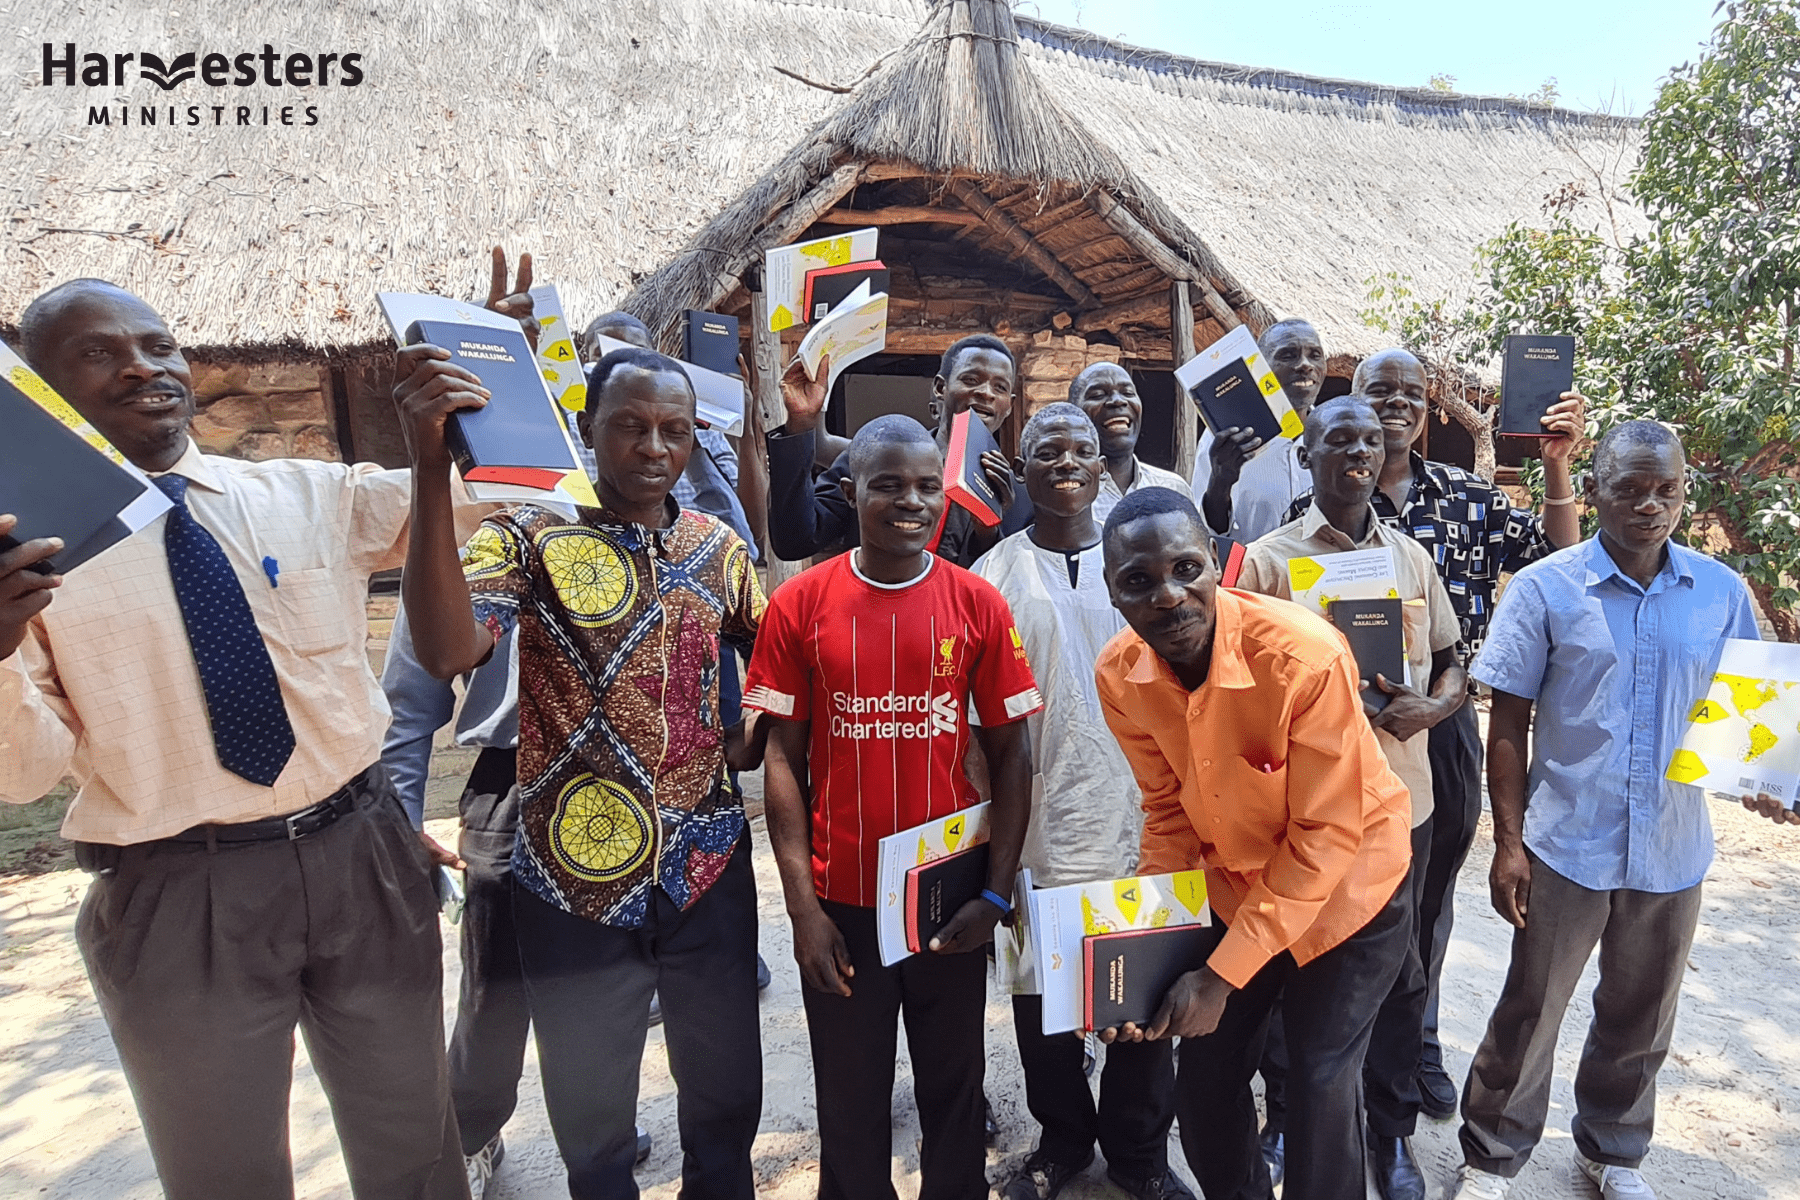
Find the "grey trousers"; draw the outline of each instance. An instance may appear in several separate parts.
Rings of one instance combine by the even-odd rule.
[[[1575,1080],[1576,1109],[1572,1129],[1577,1151],[1595,1163],[1637,1168],[1647,1152],[1653,1132],[1656,1076],[1670,1046],[1680,988],[1700,909],[1701,885],[1671,893],[1590,890],[1573,883],[1530,854],[1532,872],[1526,928],[1514,931],[1509,972],[1463,1091],[1460,1142],[1469,1165],[1510,1179],[1521,1171],[1541,1137],[1546,1122],[1558,1034],[1569,1001],[1596,943],[1600,951],[1600,978],[1593,997],[1594,1012]]]
[[[356,785],[358,808],[316,834],[298,840],[217,845],[155,842],[123,847],[114,872],[94,878],[81,907],[76,936],[138,1108],[164,1193],[171,1200],[282,1200],[294,1194],[288,1138],[294,1031],[300,1027],[332,1111],[356,1200],[466,1200],[468,1190],[449,1093],[444,1040],[438,906],[423,849],[378,766]]]

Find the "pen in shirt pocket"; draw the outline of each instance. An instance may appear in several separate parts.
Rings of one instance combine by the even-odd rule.
[[[279,588],[278,580],[279,568],[278,561],[272,556],[265,556],[262,560],[262,567],[269,580],[271,588]]]

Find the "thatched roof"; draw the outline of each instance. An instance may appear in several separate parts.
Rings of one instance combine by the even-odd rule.
[[[541,278],[558,282],[576,319],[610,306],[664,265],[647,292],[695,295],[709,268],[715,281],[772,213],[806,195],[841,162],[908,160],[937,175],[963,169],[1013,180],[993,197],[1010,212],[1054,213],[1053,198],[1100,188],[1208,278],[1239,312],[1306,312],[1320,320],[1332,349],[1368,349],[1357,318],[1366,276],[1387,269],[1445,281],[1465,276],[1471,247],[1583,169],[1631,127],[1502,102],[1471,102],[1195,63],[1019,18],[1019,45],[972,24],[965,37],[913,40],[924,26],[970,6],[899,0],[601,0],[574,6],[535,0],[419,0],[368,7],[306,1],[283,8],[198,4],[178,19],[139,5],[17,1],[10,21],[23,48],[7,98],[9,145],[0,317],[10,319],[43,287],[76,275],[103,275],[140,292],[174,321],[188,345],[256,350],[373,346],[386,338],[371,295],[376,289],[472,292],[494,241],[536,252]],[[319,106],[318,127],[135,127],[139,104],[269,102],[276,89],[206,89],[195,83],[168,97],[142,80],[118,90],[38,86],[36,40],[75,38],[85,51],[298,48],[362,52],[366,83],[283,96]],[[133,127],[87,128],[88,104],[132,105]],[[1103,284],[1118,271],[1067,250],[1077,275]],[[853,89],[838,96],[783,74]],[[988,3],[975,3],[973,22],[994,20]],[[756,220],[714,223],[725,209]]]

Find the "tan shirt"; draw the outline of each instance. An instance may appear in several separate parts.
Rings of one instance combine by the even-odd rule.
[[[196,667],[168,570],[162,518],[68,574],[49,607],[30,622],[25,644],[0,664],[0,801],[30,803],[72,772],[81,786],[62,827],[66,838],[123,845],[163,837],[201,823],[240,822],[291,813],[323,799],[377,760],[390,711],[365,653],[368,576],[404,562],[410,499],[410,473],[290,458],[257,463],[202,454],[192,442],[172,471],[189,478],[188,508],[222,546],[236,570],[273,662],[297,745],[274,787],[261,787],[225,770],[217,759]],[[263,565],[266,557],[277,564],[274,587]]]
[[[1357,543],[1328,523],[1315,503],[1301,518],[1276,528],[1247,548],[1238,585],[1241,589],[1291,600],[1289,558],[1389,547],[1394,551],[1408,661],[1416,688],[1428,691],[1434,652],[1456,645],[1460,637],[1460,624],[1428,551],[1408,535],[1384,524],[1371,514],[1369,535]],[[1410,791],[1412,827],[1416,828],[1433,813],[1432,779],[1426,734],[1421,733],[1403,742],[1379,727],[1375,736],[1394,770]]]

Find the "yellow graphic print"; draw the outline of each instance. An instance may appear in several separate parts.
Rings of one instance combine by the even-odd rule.
[[[1297,592],[1309,590],[1324,574],[1324,567],[1311,557],[1298,557],[1289,560],[1290,579],[1293,590]]]
[[[1725,719],[1730,715],[1723,706],[1703,698],[1694,708],[1689,716],[1689,720],[1696,723],[1709,724]]]
[[[609,537],[583,527],[561,526],[544,531],[538,538],[538,547],[551,582],[570,617],[578,625],[591,628],[606,626],[623,616],[637,596],[637,579],[629,561]]]
[[[940,638],[939,649],[940,658],[935,673],[940,676],[950,676],[955,674],[955,648],[956,640],[954,636]]]
[[[558,796],[556,812],[549,829],[551,847],[558,862],[571,873],[587,881],[607,882],[629,875],[647,860],[653,845],[650,815],[622,786],[587,773],[569,781]]]
[[[1207,892],[1204,871],[1195,870],[1175,873],[1172,879],[1172,890],[1176,898],[1190,914],[1198,915],[1201,909],[1207,903]]]
[[[1757,723],[1752,725],[1749,734],[1749,747],[1742,760],[1747,764],[1755,762],[1771,749],[1777,745],[1779,739],[1765,724]]]
[[[1733,704],[1739,713],[1747,717],[1749,713],[1777,698],[1778,692],[1774,681],[1764,678],[1755,678],[1721,673],[1716,675],[1713,682],[1726,684],[1731,691]]]
[[[478,528],[465,547],[462,558],[465,579],[472,581],[497,576],[505,573],[516,565],[517,557],[514,551],[514,538],[493,526],[485,524]]]
[[[573,362],[577,356],[571,341],[567,338],[563,338],[552,343],[540,352],[541,357],[558,362],[565,363]]]
[[[82,416],[37,375],[23,366],[14,366],[8,376],[10,382],[66,426],[85,440],[91,447],[105,455],[116,464],[124,462],[122,454]]]
[[[1703,759],[1692,751],[1684,749],[1675,751],[1665,776],[1672,781],[1683,783],[1691,783],[1709,774],[1709,768]]]
[[[947,851],[954,852],[961,840],[965,830],[966,822],[964,818],[958,817],[947,822],[944,827],[944,839]]]
[[[1116,903],[1120,913],[1128,925],[1134,923],[1141,901],[1140,887],[1136,879],[1117,881],[1114,886]]]
[[[748,600],[752,618],[759,622],[767,603],[752,576],[752,565],[748,548],[740,542],[729,554],[725,568],[727,586],[734,601],[741,604]]]

